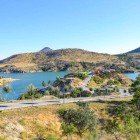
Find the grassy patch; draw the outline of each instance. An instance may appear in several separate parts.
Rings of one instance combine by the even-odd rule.
[[[8,110],[0,112],[0,133],[1,139],[6,137],[8,139],[10,135],[7,129],[7,127],[9,131],[9,126],[15,126],[12,128],[21,129],[19,132],[20,133],[16,133],[16,136],[21,139],[31,139],[44,138],[49,139],[47,138],[54,139],[54,140],[57,139],[63,140],[62,136],[61,125],[61,121],[59,117],[58,116],[58,110],[63,109],[77,108],[78,107],[75,103],[71,103],[69,104],[55,105],[51,105],[39,107],[31,107],[18,109],[12,110]],[[90,102],[90,106],[89,107],[95,112],[99,119],[100,120],[105,120],[109,119],[109,117],[106,111],[109,105],[110,106],[119,104],[122,102],[126,102],[131,100],[130,96],[129,98],[118,98],[110,100],[111,99],[104,101]],[[23,127],[23,131],[21,128]]]

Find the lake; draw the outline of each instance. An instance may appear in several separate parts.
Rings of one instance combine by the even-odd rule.
[[[11,83],[10,84],[11,88],[12,86],[12,92],[7,94],[3,94],[3,98],[9,100],[13,99],[17,99],[20,95],[20,94],[24,93],[29,85],[32,84],[37,87],[40,88],[42,88],[42,81],[48,82],[49,81],[53,81],[55,80],[57,76],[62,77],[67,74],[69,73],[67,72],[40,72],[36,73],[14,73],[6,74],[0,73],[0,76],[2,76],[15,79],[20,79],[15,81]],[[139,74],[140,73],[128,73],[126,74],[130,79],[134,80]]]
[[[3,98],[9,100],[13,99],[17,99],[20,95],[20,94],[24,93],[29,85],[32,84],[37,87],[40,88],[42,88],[42,81],[48,82],[49,81],[54,81],[59,75],[59,77],[63,77],[65,75],[69,73],[65,71],[66,72],[46,72],[30,73],[12,73],[6,74],[0,73],[0,76],[9,77],[7,78],[19,79],[15,81],[11,83],[10,82],[11,89],[12,87],[12,92],[7,94],[3,94]]]
[[[129,77],[130,79],[135,80],[136,78],[136,76],[137,78],[140,73],[126,73],[125,75]]]

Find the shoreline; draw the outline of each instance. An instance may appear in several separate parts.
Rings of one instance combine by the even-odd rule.
[[[0,87],[6,84],[13,82],[17,80],[18,80],[20,79],[7,78],[1,78],[0,81]]]

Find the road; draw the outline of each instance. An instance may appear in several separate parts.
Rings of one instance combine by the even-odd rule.
[[[75,98],[63,99],[47,100],[40,99],[38,100],[33,100],[33,101],[31,100],[19,101],[7,103],[4,103],[0,104],[0,110],[8,110],[22,108],[26,107],[39,106],[44,106],[56,104],[72,103],[82,101],[87,101],[85,102],[92,101],[96,101],[109,99],[118,98],[122,98],[126,96],[121,96],[121,95],[119,96],[105,96],[89,97],[85,97]]]
[[[87,78],[83,81],[83,85],[80,87],[84,90],[87,90],[88,92],[89,88],[87,86],[89,82],[93,76],[94,75],[89,75],[88,78]]]
[[[39,106],[44,106],[56,104],[72,103],[80,101],[86,101],[86,102],[90,101],[94,101],[103,100],[117,98],[123,98],[127,96],[131,96],[130,94],[126,93],[124,94],[123,90],[121,88],[120,92],[121,92],[119,96],[115,96],[111,95],[107,96],[103,96],[89,97],[72,98],[67,99],[63,99],[47,100],[42,99],[34,100],[27,100],[19,101],[4,103],[0,104],[0,110],[8,110],[22,108],[26,107]],[[87,86],[89,82],[93,76],[94,75],[89,75],[88,78],[85,79],[82,86],[80,86],[84,89],[82,90],[89,90],[89,88]]]

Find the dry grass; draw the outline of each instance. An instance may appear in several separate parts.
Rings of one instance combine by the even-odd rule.
[[[62,136],[61,127],[61,120],[59,119],[57,111],[60,109],[66,109],[73,108],[77,108],[77,105],[74,103],[70,103],[72,104],[55,105],[51,105],[40,107],[32,107],[19,109],[11,110],[4,111],[0,112],[0,140],[3,138],[3,140],[7,139],[10,140],[18,139],[19,140],[29,140],[37,137],[38,136],[51,136],[56,137],[61,139],[59,140],[63,140]],[[105,120],[109,118],[108,113],[107,115],[106,110],[109,105],[113,105],[113,102],[111,101],[128,101],[132,98],[126,98],[122,99],[118,98],[118,99],[109,100],[101,102],[91,102],[90,104],[90,108],[95,111],[95,112],[99,119],[101,119]]]
[[[97,83],[96,85],[95,81],[91,80],[88,85],[89,88],[93,88],[97,87]]]
[[[78,87],[84,82],[82,80],[78,78],[74,78],[71,84],[73,87]]]

